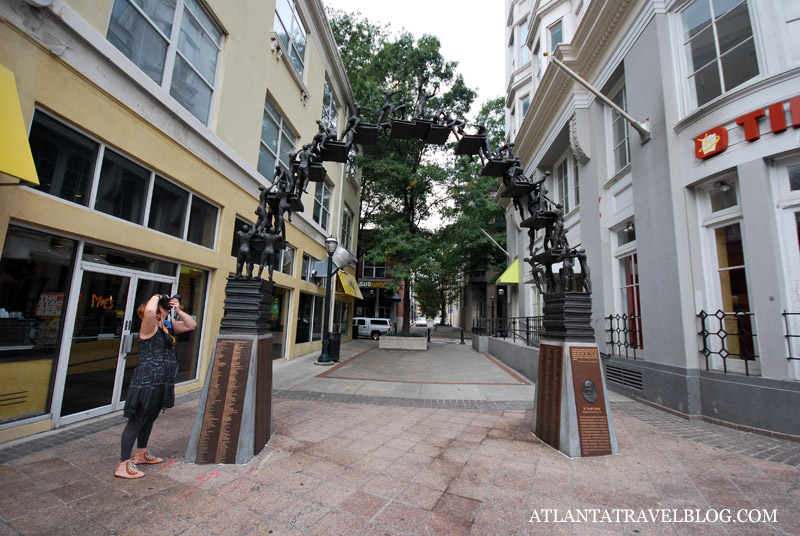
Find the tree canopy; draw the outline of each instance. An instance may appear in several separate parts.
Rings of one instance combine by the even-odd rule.
[[[373,261],[390,261],[394,288],[404,287],[407,291],[414,280],[424,286],[433,281],[444,282],[443,273],[454,274],[445,285],[449,288],[456,287],[450,280],[466,268],[486,262],[487,246],[496,249],[482,233],[480,227],[504,240],[504,226],[494,225],[498,216],[502,221],[502,209],[491,201],[498,182],[492,177],[480,177],[478,164],[453,155],[452,149],[423,144],[420,140],[395,140],[381,135],[376,146],[366,147],[352,158],[362,171],[360,219],[360,229],[373,229],[367,255]],[[419,88],[432,96],[427,102],[428,117],[437,109],[454,118],[466,118],[476,94],[456,71],[457,62],[448,61],[441,55],[439,38],[426,34],[417,39],[409,33],[391,34],[388,27],[373,23],[357,14],[331,11],[329,18],[357,102],[374,110],[360,114],[363,122],[373,122],[385,100],[384,91],[400,91],[393,99],[396,105],[405,104],[409,115],[414,116]],[[494,137],[493,144],[502,139],[502,99],[496,99],[484,106],[480,115]],[[434,233],[423,228],[423,223],[436,213],[446,216],[452,223]],[[411,322],[410,301],[405,299],[403,332],[407,332]],[[441,240],[446,232],[449,244],[446,248]]]

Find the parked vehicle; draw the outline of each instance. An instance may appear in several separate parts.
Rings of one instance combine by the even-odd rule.
[[[435,317],[433,323],[435,325],[440,325],[442,320],[441,317]]]
[[[389,320],[390,319],[376,318],[353,317],[353,338],[364,337],[370,337],[374,340],[376,340],[383,334],[391,333],[391,324]]]
[[[427,327],[428,323],[427,319],[424,317],[419,317],[416,321],[415,325],[418,326],[420,326]]]

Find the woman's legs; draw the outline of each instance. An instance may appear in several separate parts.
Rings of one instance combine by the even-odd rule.
[[[137,448],[141,449],[145,449],[147,446],[154,422],[158,418],[159,412],[157,411],[147,416],[140,428],[137,437]]]
[[[131,458],[131,454],[135,441],[139,449],[146,448],[152,429],[154,422],[158,416],[158,411],[141,418],[134,416],[130,417],[122,434],[121,443],[121,455],[120,460],[127,460]]]

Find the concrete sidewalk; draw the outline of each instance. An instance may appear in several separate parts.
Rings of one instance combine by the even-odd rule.
[[[275,365],[274,436],[266,448],[247,465],[194,465],[182,463],[197,406],[197,393],[183,397],[155,423],[150,449],[167,460],[159,466],[142,466],[148,476],[132,482],[113,477],[123,419],[117,415],[52,432],[0,448],[0,531],[0,536],[23,534],[348,535],[674,534],[800,534],[800,445],[696,421],[686,421],[621,397],[611,403],[620,449],[619,455],[599,458],[569,459],[538,441],[530,432],[532,386],[470,348],[432,345],[426,359],[376,350],[372,341],[359,340],[342,346],[342,357],[351,361],[336,369],[314,366],[315,355]],[[479,384],[440,382],[449,368],[454,374],[470,370],[479,375]],[[740,510],[754,519],[766,509],[771,522],[722,523],[729,509],[734,518]],[[389,386],[392,396],[376,396],[369,385]],[[711,517],[715,522],[686,522],[685,508],[694,516]],[[485,392],[488,383],[499,383],[506,393]],[[480,399],[460,398],[463,389],[484,396]],[[437,387],[436,397],[424,389],[425,385]]]

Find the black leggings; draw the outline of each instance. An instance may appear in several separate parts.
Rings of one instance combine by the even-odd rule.
[[[154,422],[158,416],[159,412],[157,411],[140,419],[136,417],[130,417],[126,426],[122,433],[121,444],[121,452],[120,461],[130,460],[134,442],[137,442],[137,448],[146,448]]]

